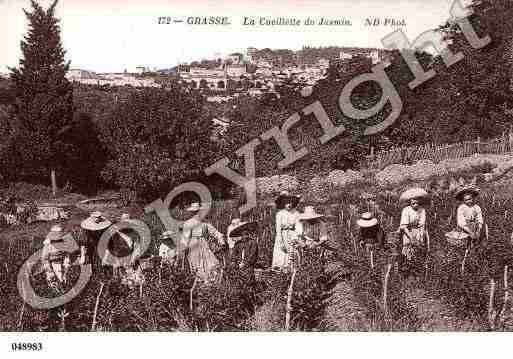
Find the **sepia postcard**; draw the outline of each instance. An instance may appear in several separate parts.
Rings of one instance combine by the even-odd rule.
[[[490,355],[513,328],[513,0],[280,0],[272,1],[80,0],[0,0],[0,193],[0,345],[10,359],[28,351],[55,358],[71,350],[94,354],[141,355],[214,355],[212,348],[234,347],[237,356],[322,355],[357,355],[383,355],[384,346],[394,355]],[[445,333],[429,343],[408,336],[413,332]],[[368,333],[400,332],[401,337],[372,337]],[[483,332],[495,332],[490,342],[482,345]],[[467,333],[465,340],[446,332]]]

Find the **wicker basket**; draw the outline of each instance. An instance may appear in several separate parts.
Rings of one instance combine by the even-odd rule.
[[[155,261],[153,257],[148,257],[144,258],[141,258],[140,261],[140,266],[142,270],[146,270],[154,268],[155,264]]]
[[[469,238],[469,235],[462,232],[456,231],[452,231],[445,234],[446,239],[449,244],[456,247],[465,247],[467,246],[467,242]]]
[[[397,230],[399,231],[395,231],[387,233],[386,238],[387,243],[390,244],[395,245],[401,242],[402,238],[402,234],[401,231]]]

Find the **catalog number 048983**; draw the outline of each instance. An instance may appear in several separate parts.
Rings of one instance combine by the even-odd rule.
[[[43,347],[42,343],[12,343],[11,345],[12,351],[40,351],[44,348]]]

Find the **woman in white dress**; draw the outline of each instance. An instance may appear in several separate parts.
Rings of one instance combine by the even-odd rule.
[[[300,213],[296,209],[298,202],[299,204],[300,197],[291,195],[287,192],[282,192],[276,200],[276,204],[278,211],[276,215],[276,234],[273,253],[272,267],[281,270],[289,270],[298,255],[296,245],[298,234],[297,228],[298,226]]]
[[[463,234],[461,235],[466,235],[468,239],[468,246],[470,247],[480,241],[484,222],[481,207],[474,202],[479,193],[479,189],[474,187],[465,187],[456,193],[456,199],[462,202],[458,207],[457,212],[457,230]]]
[[[225,246],[226,242],[223,234],[219,232],[216,228],[209,223],[200,220],[199,213],[202,208],[198,202],[192,204],[186,210],[193,213],[193,217],[183,223],[182,241],[181,245],[187,250],[187,260],[192,273],[199,279],[208,282],[215,280],[220,268],[220,262],[209,246],[209,237],[212,237],[221,246]]]
[[[53,226],[43,242],[43,247],[41,260],[44,268],[48,284],[53,288],[58,288],[60,284],[67,282],[67,275],[70,265],[70,255],[63,250],[58,248],[58,245],[64,243],[64,235],[62,227],[58,225]]]
[[[401,215],[400,230],[402,234],[403,246],[402,253],[408,263],[415,259],[424,247],[424,240],[426,233],[426,212],[422,204],[427,198],[427,192],[421,189],[412,189],[402,194],[401,198],[408,201],[409,205],[403,208]]]

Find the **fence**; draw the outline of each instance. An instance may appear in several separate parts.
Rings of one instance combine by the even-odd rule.
[[[395,148],[366,156],[366,167],[376,169],[382,169],[391,164],[410,164],[422,160],[430,160],[436,163],[448,159],[456,159],[470,156],[474,154],[495,154],[499,155],[513,152],[513,132],[505,133],[500,137],[486,142],[481,142],[479,138],[475,141],[468,141],[451,144],[441,144],[428,143],[420,146]]]

